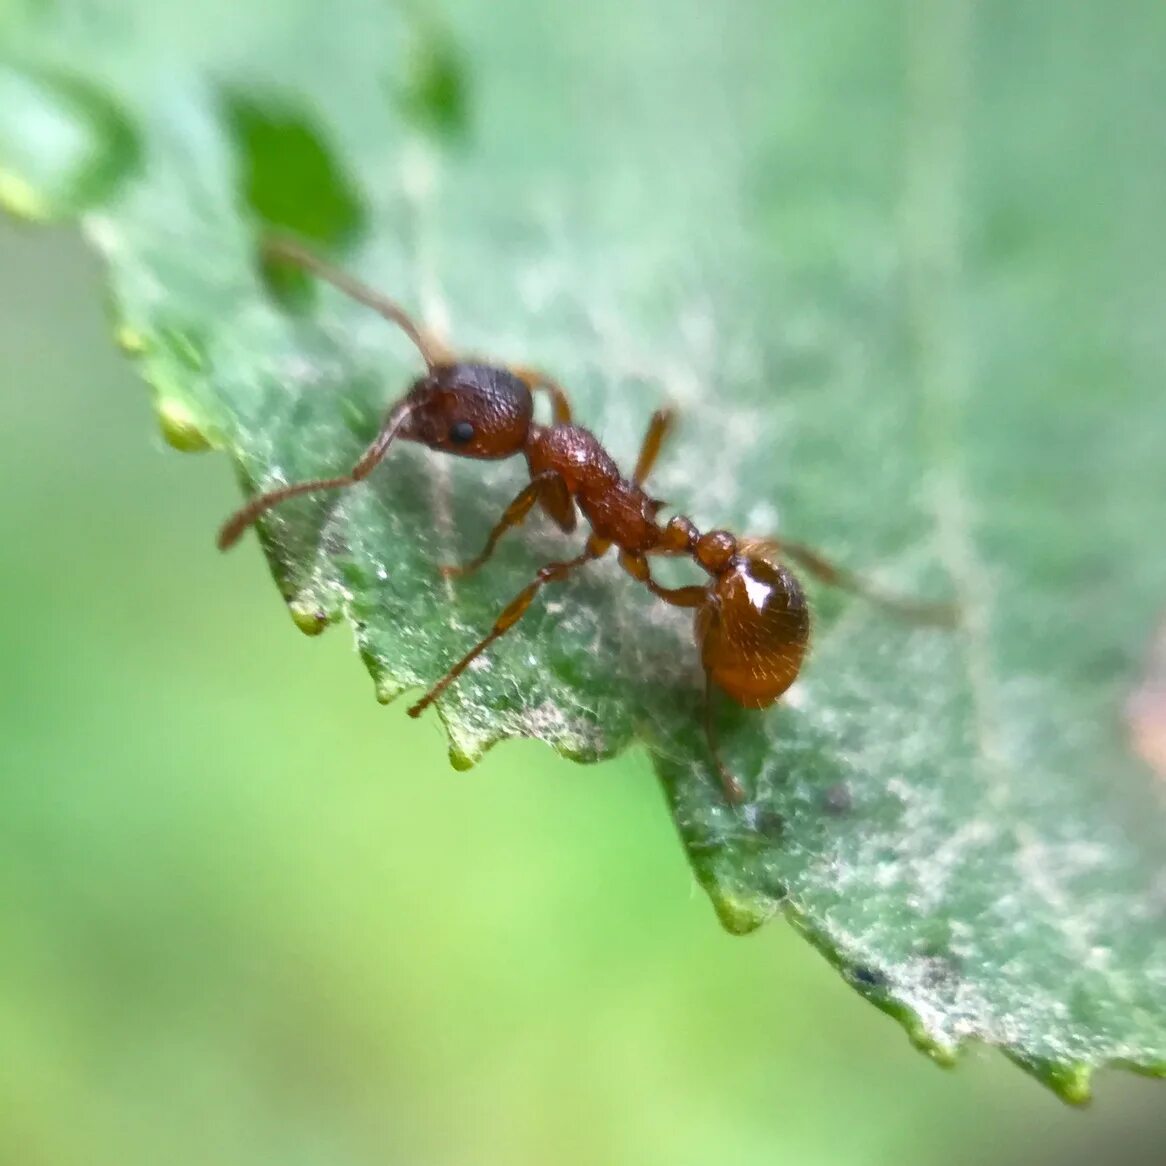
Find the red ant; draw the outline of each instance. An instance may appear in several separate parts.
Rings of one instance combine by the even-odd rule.
[[[462,457],[489,460],[525,455],[531,477],[491,531],[480,554],[465,565],[440,567],[446,577],[468,574],[486,563],[504,532],[522,523],[537,502],[564,532],[574,531],[579,510],[592,528],[583,551],[572,559],[547,563],[501,613],[490,630],[407,712],[416,718],[487,648],[516,624],[545,584],[560,582],[616,545],[620,567],[666,604],[695,610],[695,633],[705,675],[705,728],[709,747],[729,802],[743,802],[746,793],[720,757],[712,709],[714,685],[747,709],[772,706],[799,675],[810,637],[810,613],[798,579],[778,558],[790,559],[824,582],[858,592],[916,619],[948,622],[951,609],[884,597],[807,547],[782,540],[740,539],[724,529],[701,533],[688,518],[676,514],[662,526],[656,518],[662,504],[642,489],[672,424],[673,414],[663,409],[652,415],[631,479],[625,477],[591,431],[573,423],[567,395],[555,381],[537,370],[458,360],[392,301],[332,267],[293,241],[280,239],[265,243],[266,256],[302,267],[399,326],[419,350],[428,370],[388,412],[375,439],[348,474],[287,485],[253,497],[222,526],[217,543],[225,551],[265,512],[286,499],[309,492],[349,487],[367,478],[398,438]],[[652,577],[649,555],[689,555],[710,577],[704,585],[663,587]],[[533,419],[533,390],[548,393],[554,423],[542,426]]]

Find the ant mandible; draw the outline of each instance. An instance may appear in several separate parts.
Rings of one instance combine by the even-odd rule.
[[[418,349],[428,369],[389,410],[376,437],[347,474],[295,483],[256,496],[232,515],[219,531],[218,546],[226,551],[263,514],[282,501],[309,492],[350,487],[366,479],[396,440],[415,442],[444,453],[489,461],[524,454],[531,479],[506,508],[477,557],[462,565],[439,568],[447,578],[468,574],[487,562],[504,533],[523,522],[537,502],[564,532],[573,532],[580,511],[592,529],[582,552],[572,559],[547,563],[503,610],[490,630],[407,711],[415,718],[434,702],[482,652],[514,626],[546,584],[561,582],[617,545],[620,567],[666,604],[695,610],[694,630],[705,676],[705,732],[728,801],[742,803],[746,791],[721,759],[712,707],[713,690],[718,687],[743,707],[759,709],[774,705],[799,674],[810,638],[810,613],[801,584],[781,560],[791,560],[825,583],[860,593],[907,616],[930,622],[949,622],[949,608],[883,596],[806,546],[782,540],[738,538],[724,529],[701,533],[688,518],[676,514],[661,526],[656,517],[662,505],[642,488],[673,422],[670,410],[653,413],[631,478],[626,478],[592,432],[574,423],[566,393],[556,381],[536,370],[459,360],[395,303],[317,257],[295,241],[279,238],[264,243],[265,256],[305,269],[400,327]],[[710,576],[706,584],[665,588],[654,579],[647,557],[653,555],[688,556]],[[533,391],[549,394],[553,424],[537,424],[533,418]]]

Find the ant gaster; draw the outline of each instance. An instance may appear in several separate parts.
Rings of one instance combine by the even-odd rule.
[[[566,394],[557,383],[537,370],[458,360],[392,301],[332,267],[292,240],[274,239],[264,244],[267,257],[301,266],[399,326],[419,349],[428,369],[389,410],[375,439],[348,474],[290,484],[253,497],[222,526],[217,543],[225,551],[259,516],[286,499],[310,492],[349,487],[368,477],[396,440],[415,442],[444,453],[487,461],[525,455],[531,478],[492,529],[480,554],[466,564],[439,568],[446,577],[465,575],[486,563],[504,533],[522,522],[537,503],[564,532],[573,532],[580,511],[592,529],[584,548],[575,558],[548,563],[502,611],[491,629],[407,711],[414,718],[434,702],[471,662],[516,624],[545,585],[562,581],[616,545],[620,567],[666,604],[695,610],[694,631],[705,676],[705,723],[708,745],[729,801],[743,802],[746,791],[720,758],[712,707],[713,688],[719,688],[744,708],[766,708],[778,700],[798,676],[810,638],[810,615],[803,589],[781,559],[793,561],[826,583],[853,590],[922,620],[945,619],[946,609],[883,597],[806,547],[783,540],[741,539],[722,529],[702,534],[688,518],[677,514],[661,524],[657,517],[661,504],[642,488],[672,424],[672,413],[662,410],[652,415],[633,474],[626,479],[592,432],[574,423]],[[710,576],[705,584],[665,588],[654,579],[648,560],[653,555],[688,556]],[[534,421],[533,391],[549,394],[553,424]]]

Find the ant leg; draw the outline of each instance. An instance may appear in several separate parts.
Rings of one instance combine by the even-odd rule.
[[[822,582],[859,595],[905,619],[920,623],[953,627],[958,621],[958,606],[953,603],[922,601],[887,594],[865,582],[861,577],[831,562],[812,549],[802,544],[778,540],[773,544],[777,550],[796,562]]]
[[[618,559],[620,567],[635,579],[646,586],[654,595],[670,605],[679,607],[692,608],[703,606],[708,598],[708,588],[700,585],[694,585],[671,588],[661,587],[652,577],[649,564],[644,556],[633,552],[621,551]]]
[[[558,477],[557,472],[548,470],[536,475],[526,487],[514,498],[490,533],[481,553],[465,564],[441,566],[439,570],[444,577],[449,578],[467,575],[481,567],[490,557],[502,535],[508,530],[524,521],[549,480]]]
[[[490,632],[445,673],[420,700],[407,710],[410,716],[417,717],[445,691],[485,649],[507,632],[524,615],[534,598],[545,584],[564,581],[572,571],[605,554],[610,544],[592,536],[583,552],[572,560],[550,563],[541,568],[533,581],[506,606],[496,620]]]
[[[675,423],[675,413],[671,408],[654,411],[631,479],[637,484],[642,484],[651,471],[662,447]]]
[[[713,704],[715,688],[711,672],[705,670],[704,718],[705,734],[710,753],[718,772],[727,801],[735,805],[743,803],[746,799],[746,791],[740,782],[727,767],[720,753],[718,733],[716,727]]]
[[[352,299],[370,308],[402,329],[417,348],[429,368],[453,363],[453,357],[446,346],[432,334],[415,323],[409,315],[394,301],[376,291],[320,258],[297,241],[283,236],[275,236],[262,241],[261,250],[266,257],[290,263],[309,271],[332,285]]]
[[[619,557],[620,566],[636,580],[643,583],[656,596],[672,606],[687,608],[701,607],[708,602],[709,594],[707,587],[694,585],[675,588],[660,587],[651,576],[650,567],[644,556],[622,551]],[[741,783],[731,772],[721,757],[713,712],[714,685],[711,672],[705,669],[704,718],[705,733],[712,759],[718,772],[727,801],[735,805],[746,801],[746,793]]]
[[[362,455],[348,475],[309,480],[277,488],[254,497],[234,513],[220,528],[217,541],[219,549],[225,551],[235,544],[246,529],[271,508],[284,500],[310,492],[349,487],[365,479],[384,457],[389,447],[412,411],[413,406],[405,400],[392,409],[377,436]]]
[[[514,365],[509,369],[532,390],[541,390],[547,393],[551,401],[554,424],[571,424],[572,414],[566,392],[558,382],[541,371],[530,366]]]

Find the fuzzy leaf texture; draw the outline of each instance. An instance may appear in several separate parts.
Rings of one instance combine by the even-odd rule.
[[[813,656],[787,701],[763,714],[717,704],[725,754],[752,794],[740,810],[725,804],[700,732],[701,677],[688,614],[662,607],[607,561],[552,591],[440,703],[455,766],[467,766],[496,740],[530,735],[581,761],[611,756],[638,739],[648,748],[695,871],[728,929],[743,933],[782,911],[869,1000],[901,1020],[918,1046],[948,1062],[968,1038],[993,1044],[1071,1101],[1085,1100],[1097,1066],[1166,1072],[1166,844],[1159,778],[1137,752],[1127,713],[1166,594],[1166,404],[1160,307],[1166,296],[1166,140],[1147,131],[1166,94],[1155,48],[1166,34],[1166,9],[1135,0],[1122,21],[1036,2],[838,5],[643,1],[450,3],[440,16],[366,0],[271,5],[60,2],[19,4],[0,19],[0,198],[23,218],[79,221],[108,264],[121,343],[136,356],[173,444],[228,452],[248,491],[348,467],[419,366],[406,341],[371,313],[309,280],[265,281],[255,251],[265,228],[284,227],[415,310],[464,351],[541,365],[570,386],[577,413],[629,468],[652,408],[672,401],[683,418],[651,487],[701,526],[798,538],[901,593],[959,600],[966,618],[959,633],[909,626],[809,582],[817,620]],[[434,567],[469,557],[523,479],[520,463],[466,463],[405,446],[366,485],[333,499],[297,499],[264,523],[260,537],[281,591],[305,631],[346,620],[384,701],[431,683],[543,563],[576,544],[536,517],[474,579],[446,584]]]

